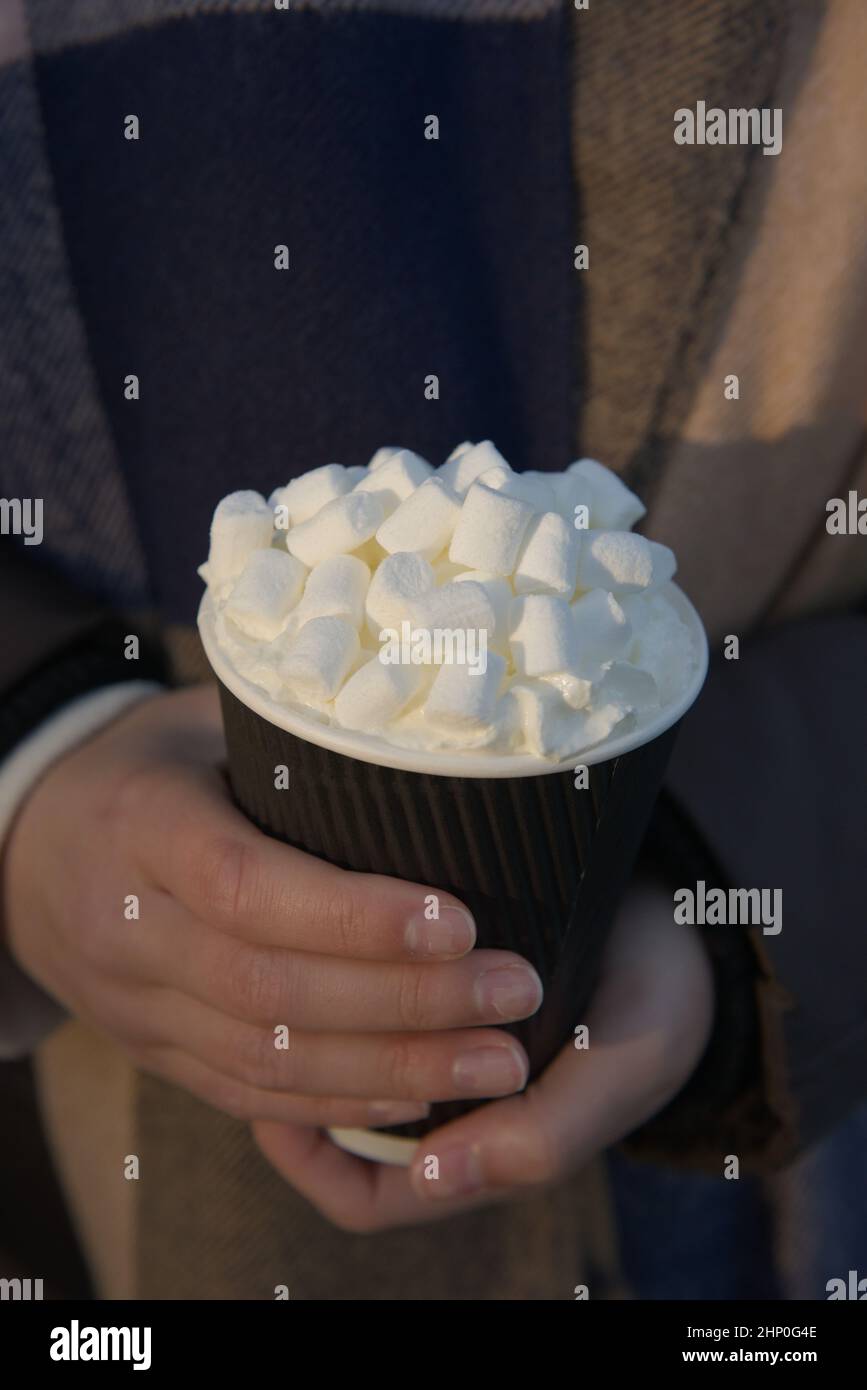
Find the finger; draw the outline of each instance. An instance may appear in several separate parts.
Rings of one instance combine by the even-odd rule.
[[[342,1151],[323,1133],[312,1130],[266,1122],[253,1123],[253,1135],[263,1154],[282,1177],[334,1224],[344,1230],[355,1233],[368,1233],[442,1219],[478,1205],[473,1198],[435,1205],[420,1198],[411,1186],[408,1168],[365,1161]],[[422,1156],[427,1150],[427,1138],[419,1141],[417,1153]]]
[[[148,810],[142,817],[140,856],[155,882],[173,894],[196,915],[232,937],[258,944],[365,959],[402,961],[459,958],[472,948],[476,938],[471,914],[457,899],[441,890],[382,875],[357,873],[341,869],[261,834],[233,808],[215,771],[188,767],[175,772],[163,768],[160,784],[152,786]]]
[[[429,1134],[418,1145],[409,1171],[329,1153],[324,1142],[293,1129],[267,1124],[255,1127],[257,1142],[277,1169],[323,1213],[347,1230],[375,1231],[442,1218],[483,1205],[511,1200],[530,1189],[557,1179],[640,1124],[676,1093],[700,1054],[707,1037],[711,986],[708,967],[698,942],[671,922],[615,931],[608,950],[602,983],[588,1020],[592,1046],[586,1051],[566,1047],[540,1080],[523,1095],[497,1102]],[[673,933],[683,933],[672,951]]]
[[[366,1034],[310,1033],[294,1030],[286,1033],[239,1022],[189,997],[161,990],[159,1001],[149,1005],[150,1043],[174,1046],[244,1085],[302,1095],[327,1095],[425,1101],[499,1096],[513,1093],[526,1083],[527,1061],[522,1046],[507,1033],[486,1029],[457,1030],[439,1034]],[[138,1016],[141,1006],[132,1006],[128,1027],[143,1031]]]
[[[428,1201],[449,1203],[456,1198],[484,1200],[493,1195],[555,1182],[642,1124],[676,1094],[693,1069],[707,1041],[712,1017],[712,984],[708,962],[696,937],[672,921],[647,921],[613,934],[601,986],[588,1016],[590,1047],[582,1051],[569,1044],[527,1093],[471,1113],[431,1135],[425,1145],[437,1157],[436,1178],[416,1160],[410,1173],[415,1193]]]
[[[528,1017],[539,1008],[543,986],[533,967],[511,952],[475,950],[464,959],[443,964],[398,964],[350,960],[239,943],[194,919],[166,899],[149,918],[144,905],[140,922],[122,933],[114,968],[133,965],[156,981],[160,979],[237,1019],[273,1026],[281,1022],[300,1030],[357,1031],[426,1031],[511,1022]]]
[[[263,1120],[286,1125],[309,1127],[353,1126],[378,1127],[409,1123],[425,1118],[430,1108],[427,1103],[386,1100],[359,1100],[337,1097],[301,1096],[249,1086],[208,1066],[175,1047],[145,1048],[136,1054],[137,1065],[188,1091],[213,1107],[237,1119],[249,1122]]]

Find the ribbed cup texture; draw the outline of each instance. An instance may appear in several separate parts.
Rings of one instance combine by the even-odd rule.
[[[572,771],[509,779],[464,778],[411,772],[367,763],[315,745],[267,722],[220,685],[232,790],[239,807],[265,833],[344,868],[393,875],[456,895],[474,914],[479,946],[512,950],[533,963],[545,987],[545,1000],[533,1019],[507,1027],[526,1047],[533,1076],[543,1069],[580,1024],[596,983],[603,946],[618,900],[627,881],[662,778],[674,730],[625,756],[588,768],[589,788],[580,788]],[[435,1103],[428,1120],[387,1131],[417,1137],[478,1106],[478,1102]],[[276,768],[288,768],[287,786],[277,789]]]

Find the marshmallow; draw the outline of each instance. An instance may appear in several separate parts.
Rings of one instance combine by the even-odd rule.
[[[593,529],[628,530],[645,515],[646,509],[638,497],[628,489],[616,473],[591,458],[583,458],[569,465],[566,476],[580,479],[588,494],[576,500],[588,500],[590,507],[590,524]]]
[[[557,690],[562,698],[570,709],[579,710],[585,707],[589,702],[593,691],[593,685],[592,681],[569,672],[564,672],[541,677],[541,681]]]
[[[397,446],[385,446],[377,449],[369,461],[366,469],[370,472],[374,472],[384,464],[392,457],[403,451]]]
[[[638,621],[635,643],[629,653],[631,659],[639,668],[653,676],[658,688],[660,703],[669,703],[687,684],[694,668],[695,656],[689,630],[663,596],[651,594],[633,601]],[[639,601],[645,611],[639,615],[637,605]]]
[[[455,642],[463,638],[459,648],[470,659],[482,651],[482,633],[484,633],[484,650],[488,650],[496,625],[495,611],[484,586],[477,583],[461,583],[456,580],[421,596],[410,605],[409,617],[414,630],[455,634],[455,638],[440,637],[440,649],[445,648],[445,655],[434,645],[433,661],[449,660],[449,654],[455,650]]]
[[[510,607],[510,648],[516,668],[521,674],[532,677],[574,670],[576,661],[576,629],[568,604],[561,597],[533,594],[515,598]]]
[[[494,719],[498,693],[505,671],[505,663],[502,657],[489,652],[485,670],[478,672],[465,665],[443,665],[435,678],[423,707],[425,721],[434,729],[460,737],[484,735],[491,732]]]
[[[484,471],[477,480],[496,491],[501,491],[508,495],[528,502],[536,511],[543,512],[555,509],[556,503],[553,489],[537,474],[532,476],[515,472],[506,463]]]
[[[655,680],[651,674],[625,661],[615,661],[608,668],[594,690],[594,700],[604,705],[611,703],[621,708],[624,714],[634,713],[640,716],[659,706],[659,691]]]
[[[652,586],[654,582],[654,553],[649,542],[642,536],[622,531],[589,531],[580,537],[577,580],[578,586],[581,590],[604,589],[617,593],[639,592]]]
[[[513,731],[513,742],[518,733],[532,754],[547,758],[564,758],[581,746],[582,722],[576,711],[565,704],[561,694],[550,684],[540,682],[531,684],[521,681],[514,681],[504,696],[501,704],[502,714]]]
[[[386,664],[374,656],[362,665],[351,675],[335,698],[334,709],[337,722],[344,727],[364,731],[380,728],[398,716],[418,689],[421,678],[420,667],[403,664]]]
[[[580,720],[580,739],[579,748],[586,748],[608,737],[623,720],[625,712],[618,701],[609,701],[577,712],[576,718]]]
[[[557,512],[547,511],[532,520],[525,536],[515,569],[513,582],[516,593],[554,593],[570,598],[574,592],[576,584],[579,546],[577,532]]]
[[[515,472],[489,440],[459,445],[437,472],[411,450],[390,446],[377,450],[365,466],[325,465],[277,489],[267,504],[257,492],[241,492],[224,499],[214,514],[209,559],[200,572],[209,584],[215,639],[232,668],[287,708],[302,704],[307,717],[379,737],[407,749],[486,749],[566,760],[677,699],[695,674],[694,638],[666,590],[677,569],[671,549],[629,531],[644,507],[616,475],[589,458],[577,460],[565,473]]]
[[[457,447],[438,471],[438,476],[460,496],[466,494],[471,486],[485,471],[497,467],[509,468],[505,460],[489,439],[477,444],[464,443]]]
[[[359,641],[357,631],[345,618],[329,616],[316,617],[304,625],[290,643],[279,665],[280,674],[291,690],[303,698],[308,697],[315,701],[329,700],[334,697],[349,673],[359,653]]]
[[[657,588],[671,580],[677,570],[677,561],[674,553],[669,547],[648,539],[652,554],[652,587]]]
[[[436,585],[440,586],[453,580],[463,574],[471,573],[467,566],[456,564],[448,559],[447,554],[443,554],[433,562],[433,571]]]
[[[360,628],[364,619],[365,596],[370,582],[370,570],[364,562],[353,555],[336,555],[322,561],[311,570],[297,612],[297,624],[299,628],[314,618],[324,616],[337,616],[346,618],[356,629]]]
[[[514,568],[525,532],[533,515],[533,510],[528,503],[488,488],[475,482],[466,495],[449,548],[449,559],[475,569],[487,570],[500,575],[509,575]]]
[[[465,570],[454,576],[455,582],[471,582],[479,585],[484,589],[494,615],[494,630],[488,634],[488,646],[508,656],[509,644],[509,611],[513,596],[513,592],[508,579],[493,574],[487,571]]]
[[[624,611],[613,595],[604,590],[594,589],[575,600],[570,609],[576,636],[576,657],[569,669],[571,673],[592,681],[598,680],[606,663],[625,656],[632,636],[631,627]]]
[[[246,635],[256,640],[271,641],[282,631],[301,594],[307,574],[306,566],[281,549],[271,548],[254,551],[249,557],[227,600],[224,613]]]
[[[400,450],[381,463],[356,485],[354,492],[375,495],[381,504],[385,516],[391,512],[434,473],[431,465],[419,456],[408,450]]]
[[[404,500],[379,528],[376,534],[377,542],[389,553],[416,551],[433,560],[449,543],[462,506],[457,495],[438,478],[432,477],[423,483]]]
[[[247,637],[226,615],[224,607],[217,611],[215,619],[215,630],[221,650],[239,672],[250,682],[261,687],[272,699],[279,700],[285,695],[285,685],[277,669],[279,660],[287,645],[289,628],[284,629],[275,639],[266,643]]]
[[[308,520],[328,503],[348,492],[353,485],[348,475],[349,471],[338,464],[332,463],[314,469],[292,480],[284,487],[272,494],[273,505],[282,509],[275,518],[278,529],[286,530]]]
[[[331,556],[354,550],[374,535],[383,518],[382,508],[376,496],[354,490],[344,496],[338,497],[324,506],[310,519],[293,528],[287,535],[287,550],[311,568],[318,562]]]
[[[238,491],[223,498],[216,507],[211,524],[209,553],[207,565],[202,567],[203,576],[211,588],[219,591],[240,574],[252,551],[270,546],[273,528],[273,514],[264,498],[256,491]]]
[[[551,476],[550,482],[555,498],[555,508],[579,536],[592,526],[591,507],[592,496],[589,483],[575,474],[564,473]],[[576,509],[580,506],[584,508],[580,518],[576,515]]]
[[[551,685],[541,683],[530,685],[516,682],[506,694],[518,703],[520,727],[525,741],[538,756],[559,760],[572,757],[610,735],[624,719],[624,712],[620,705],[612,702],[577,710],[569,708]]]
[[[365,603],[368,631],[378,643],[380,632],[385,629],[399,629],[402,621],[409,618],[411,603],[434,588],[434,574],[429,562],[417,552],[399,552],[384,559],[372,576]]]

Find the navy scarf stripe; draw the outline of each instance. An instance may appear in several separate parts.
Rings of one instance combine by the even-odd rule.
[[[204,555],[209,514],[221,495],[241,486],[268,490],[320,462],[362,463],[382,443],[407,444],[437,462],[462,438],[491,436],[517,468],[563,468],[576,433],[574,216],[569,145],[569,43],[560,11],[534,22],[474,24],[358,14],[212,14],[37,58],[37,74],[68,253],[106,413],[116,440],[159,608],[168,620],[191,621],[200,589],[194,566]],[[141,122],[139,142],[123,139],[123,119],[132,112]],[[124,400],[123,377],[140,376],[141,400]],[[274,246],[288,245],[290,269],[274,269]],[[424,139],[425,116],[439,117],[440,140]],[[424,399],[429,374],[439,377],[439,400]]]

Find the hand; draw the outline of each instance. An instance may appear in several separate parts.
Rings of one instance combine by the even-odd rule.
[[[647,1120],[680,1090],[702,1055],[710,1033],[713,1014],[713,985],[709,961],[699,940],[688,927],[674,922],[671,894],[649,883],[634,889],[627,898],[609,941],[601,983],[588,1015],[589,1048],[578,1051],[571,1042],[526,1093],[492,1104],[442,1127],[420,1142],[410,1170],[362,1161],[339,1150],[320,1132],[266,1123],[253,1125],[261,1149],[281,1174],[337,1225],[352,1231],[368,1232],[440,1218],[483,1204],[515,1198],[561,1179]],[[425,1177],[428,1155],[438,1156],[439,1178]]]
[[[475,934],[468,912],[446,894],[440,894],[440,920],[424,920],[425,896],[438,890],[387,877],[343,871],[262,835],[233,807],[218,769],[224,750],[216,691],[202,688],[149,698],[57,764],[28,797],[8,840],[2,881],[8,946],[23,969],[70,1010],[114,1039],[136,1063],[236,1117],[304,1126],[395,1124],[425,1116],[431,1099],[508,1095],[526,1084],[527,1057],[512,1036],[489,1025],[526,1017],[537,1009],[542,990],[534,971],[509,951],[471,951]],[[280,1024],[289,1028],[289,1049],[274,1046]],[[139,900],[139,917],[124,915],[131,894]]]

